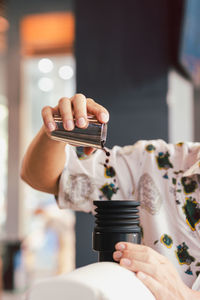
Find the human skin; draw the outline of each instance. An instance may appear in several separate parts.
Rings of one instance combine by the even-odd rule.
[[[109,119],[109,114],[107,110],[90,98],[86,98],[83,94],[77,94],[70,98],[61,98],[57,106],[53,108],[49,106],[44,107],[42,111],[42,116],[44,124],[40,131],[33,140],[27,150],[22,163],[21,172],[21,178],[32,187],[38,190],[56,195],[58,194],[58,187],[59,179],[64,167],[66,158],[65,151],[65,143],[52,140],[50,137],[51,132],[57,128],[54,120],[53,115],[60,114],[63,120],[64,129],[71,131],[75,125],[81,128],[86,128],[88,124],[87,114],[95,115],[99,122],[103,123],[107,123]],[[87,154],[91,153],[94,149],[87,147],[84,152]],[[74,125],[74,119],[75,117],[75,124]]]
[[[184,282],[183,282],[175,268],[169,260],[151,248],[143,245],[134,244],[132,243],[120,242],[115,245],[116,251],[112,254],[115,261],[119,262],[121,266],[133,271],[136,275],[146,286],[152,293],[157,300],[169,300],[167,299],[176,300],[200,300],[200,292],[195,291],[186,286]]]
[[[102,123],[107,123],[109,119],[109,114],[107,110],[90,98],[86,98],[83,94],[77,94],[71,98],[61,98],[57,106],[53,108],[48,106],[43,108],[42,114],[44,125],[31,143],[24,157],[21,170],[21,178],[35,189],[50,193],[57,195],[59,179],[64,167],[66,158],[65,153],[65,143],[56,141],[50,138],[50,134],[56,127],[53,117],[53,115],[59,113],[62,117],[64,126],[66,130],[73,130],[74,126],[74,116],[77,127],[83,128],[88,127],[87,114],[95,115],[98,120]],[[164,257],[150,248],[145,246],[126,243],[120,243],[115,246],[117,251],[113,254],[115,260],[120,262],[120,265],[129,269],[136,273],[138,277],[152,292],[155,296],[157,300],[163,300],[168,299],[175,300],[185,300],[187,299],[200,300],[200,293],[193,291],[186,286],[171,263]],[[88,154],[94,149],[88,148],[86,150]],[[127,264],[129,259],[130,264]]]

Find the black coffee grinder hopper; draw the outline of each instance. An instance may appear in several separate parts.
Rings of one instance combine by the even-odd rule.
[[[113,262],[113,253],[115,250],[115,243],[123,241],[139,244],[141,243],[141,229],[139,225],[139,211],[138,207],[141,203],[134,201],[95,201],[93,202],[96,207],[95,212],[95,227],[93,233],[93,250],[98,251],[98,261],[109,261]]]

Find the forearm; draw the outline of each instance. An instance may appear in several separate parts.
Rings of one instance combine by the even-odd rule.
[[[190,296],[190,299],[196,300],[200,300],[200,291],[198,291],[190,290],[190,294],[189,292]]]
[[[30,185],[34,188],[40,190],[44,192],[55,194],[57,195],[58,191],[58,183],[60,175],[64,167],[65,161],[65,143],[61,142],[54,141],[49,138],[46,133],[43,126],[30,145],[24,157],[21,170],[21,178]]]
[[[95,115],[98,121],[102,123],[107,123],[109,119],[109,114],[107,110],[92,99],[88,98],[81,94],[77,94],[70,98],[64,97],[60,99],[57,106],[53,107],[47,106],[42,109],[42,115],[44,126],[33,140],[26,153],[22,165],[21,178],[34,188],[49,193],[58,194],[58,186],[59,178],[65,165],[65,144],[62,142],[53,141],[48,137],[47,132],[50,134],[56,127],[54,115],[61,115],[63,122],[64,129],[70,131],[74,129],[74,125],[80,128],[86,128],[88,124],[88,120],[87,115]],[[91,153],[92,149],[91,148],[86,150],[87,154]]]

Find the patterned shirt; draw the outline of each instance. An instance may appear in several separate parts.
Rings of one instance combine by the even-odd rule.
[[[66,145],[66,165],[61,176],[59,188],[58,205],[62,208],[67,208],[89,212],[94,212],[93,200],[131,200],[140,201],[140,221],[143,234],[143,243],[165,256],[171,261],[178,271],[183,281],[190,287],[194,285],[196,289],[200,290],[200,169],[200,143],[190,143],[168,144],[162,140],[155,140],[151,141],[140,141],[133,145],[122,147],[116,146],[110,150],[110,156],[106,156],[102,150],[98,150],[90,156],[84,155],[80,148],[75,149],[73,146]]]

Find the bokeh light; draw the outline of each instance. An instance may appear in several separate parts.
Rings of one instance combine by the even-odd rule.
[[[52,71],[54,66],[52,60],[51,60],[47,58],[42,58],[44,59],[40,59],[38,63],[38,67],[40,71],[40,72],[44,73],[48,73]]]
[[[59,68],[59,74],[60,78],[65,79],[63,80],[68,80],[72,78],[74,74],[74,71],[72,67],[68,65],[65,65]]]

